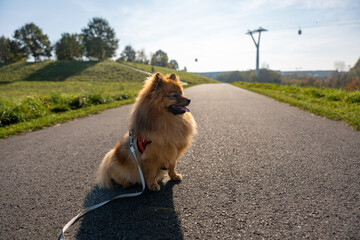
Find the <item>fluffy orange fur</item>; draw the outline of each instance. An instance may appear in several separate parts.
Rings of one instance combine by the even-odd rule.
[[[167,172],[171,180],[181,180],[182,176],[175,171],[177,161],[191,144],[193,136],[196,131],[196,123],[191,113],[186,111],[174,114],[170,109],[174,106],[179,110],[191,103],[189,99],[183,96],[183,90],[179,82],[179,78],[174,74],[164,76],[160,73],[156,73],[147,79],[143,88],[140,92],[132,110],[130,120],[130,129],[133,133],[134,139],[141,138],[152,140],[143,153],[140,153],[136,146],[135,147],[140,166],[144,176],[148,190],[160,191],[160,186],[158,182],[164,175]],[[100,188],[109,188],[117,184],[125,188],[141,182],[137,167],[137,164],[129,149],[129,134],[126,132],[115,147],[106,154],[99,168],[97,181]],[[169,168],[165,171],[161,168]]]

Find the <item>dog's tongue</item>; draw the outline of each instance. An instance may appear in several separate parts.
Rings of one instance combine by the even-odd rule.
[[[182,106],[179,106],[180,109],[186,112],[190,112],[191,111],[187,108]]]

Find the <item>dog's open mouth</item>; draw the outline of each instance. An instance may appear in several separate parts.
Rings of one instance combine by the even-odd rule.
[[[190,111],[187,107],[183,106],[175,105],[170,105],[168,108],[170,112],[176,115],[178,114],[182,114],[186,112],[190,112]]]

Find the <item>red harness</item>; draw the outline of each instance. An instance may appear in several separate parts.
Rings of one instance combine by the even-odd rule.
[[[151,143],[151,140],[144,139],[142,138],[138,138],[137,141],[137,145],[138,149],[142,154],[145,150],[147,145]]]
[[[139,149],[140,153],[143,153],[144,152],[147,146],[147,145],[151,143],[151,140],[146,139],[139,137],[141,138],[138,138],[136,142],[137,143],[138,151]],[[168,170],[169,168],[170,167],[162,166],[161,169],[164,170]]]

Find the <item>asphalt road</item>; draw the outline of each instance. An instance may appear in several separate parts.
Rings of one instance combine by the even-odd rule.
[[[178,163],[177,171],[183,175],[183,182],[177,183],[164,181],[159,192],[147,191],[139,197],[119,200],[90,213],[70,228],[66,235],[67,239],[283,239],[360,239],[360,133],[343,123],[322,118],[263,96],[225,84],[212,84],[187,88],[185,94],[192,99],[190,108],[198,124],[198,134],[192,147]],[[127,129],[130,105],[42,130],[12,137],[0,141],[1,186],[0,239],[56,239],[63,225],[83,208],[105,200],[126,191],[137,191],[136,187],[131,189],[98,190],[95,185],[96,170],[105,153],[112,148]]]

